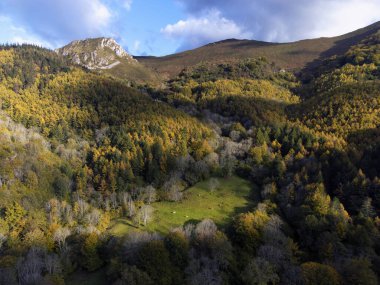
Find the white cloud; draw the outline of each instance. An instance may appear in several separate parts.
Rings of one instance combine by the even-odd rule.
[[[186,11],[193,17],[199,17],[205,11],[212,9],[216,9],[221,12],[221,16],[228,18],[241,28],[251,32],[254,39],[272,41],[292,41],[307,38],[315,37],[340,35],[365,26],[380,20],[380,0],[294,0],[290,1],[282,0],[210,0],[177,0],[184,5]]]
[[[180,50],[196,47],[207,43],[230,38],[248,38],[252,37],[252,34],[244,30],[233,21],[223,17],[218,10],[213,9],[213,10],[208,11],[199,17],[191,17],[185,20],[181,20],[174,24],[170,24],[161,30],[162,33],[171,38],[179,39],[183,41]]]
[[[380,0],[372,0],[368,1],[364,0],[350,0],[343,3],[340,1],[333,1],[326,7],[330,12],[324,13],[321,19],[317,22],[316,27],[310,35],[314,37],[327,36],[334,36],[346,33],[368,25],[376,21],[380,21]],[[325,9],[322,6],[320,10],[321,15]]]
[[[133,1],[131,0],[124,0],[124,1],[123,5],[126,10],[130,11],[132,6]]]
[[[74,39],[103,35],[109,28],[112,18],[112,13],[110,9],[99,0],[32,0],[2,0],[0,7],[1,12],[26,31],[31,34],[37,35],[49,42],[54,46],[61,44]]]
[[[141,51],[141,41],[137,40],[136,39],[133,43],[132,47],[130,49],[130,53],[134,55],[138,55]]]
[[[94,28],[97,29],[108,26],[109,23],[111,18],[112,14],[108,7],[102,4],[100,1],[96,0],[92,0],[92,1],[87,4],[89,4],[88,9],[91,10],[84,14],[86,18],[86,24],[89,25],[94,25]]]
[[[21,44],[25,43],[52,48],[52,46],[47,42],[41,39],[37,36],[29,33],[23,28],[15,25],[10,18],[4,16],[0,16],[0,43],[14,43]]]

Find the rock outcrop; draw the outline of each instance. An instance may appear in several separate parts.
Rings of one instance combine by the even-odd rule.
[[[67,45],[61,48],[56,50],[57,53],[64,56],[70,57],[74,63],[84,66],[89,69],[110,69],[118,65],[123,61],[128,61],[126,62],[133,64],[138,62],[120,46],[114,39],[110,38],[96,38],[94,39],[78,40],[74,41]]]

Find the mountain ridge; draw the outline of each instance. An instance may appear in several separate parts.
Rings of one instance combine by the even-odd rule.
[[[297,72],[314,68],[324,60],[334,55],[344,54],[350,47],[358,43],[367,36],[380,30],[380,21],[366,27],[335,37],[324,37],[281,43],[242,39],[227,39],[210,43],[194,49],[163,56],[134,56],[125,51],[113,38],[106,37],[92,38],[81,40],[75,40],[61,48],[54,50],[60,55],[71,58],[73,62],[87,68],[139,83],[153,81],[156,85],[163,80],[174,78],[183,70],[203,62],[214,63],[235,62],[247,58],[254,58],[263,57],[268,58],[280,68]]]
[[[214,62],[237,61],[246,58],[266,57],[273,61],[278,66],[288,70],[299,71],[305,68],[313,67],[322,60],[334,55],[339,55],[343,54],[352,46],[358,43],[370,34],[374,33],[380,29],[380,21],[371,25],[346,34],[335,37],[325,37],[313,39],[305,39],[294,42],[282,43],[276,43],[264,42],[253,40],[224,40],[217,42],[208,44],[195,49],[160,57],[134,57],[142,64],[155,70],[161,74],[165,74],[168,78],[172,78],[176,76],[184,69],[195,65],[201,62]]]

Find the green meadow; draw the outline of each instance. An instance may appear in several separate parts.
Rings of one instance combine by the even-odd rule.
[[[157,202],[152,204],[154,210],[153,218],[147,226],[136,227],[129,219],[125,218],[115,219],[110,229],[111,234],[118,236],[122,236],[127,233],[134,230],[143,230],[159,232],[164,234],[168,232],[173,228],[183,225],[190,222],[195,223],[207,218],[212,219],[217,225],[222,227],[230,221],[234,215],[245,211],[255,205],[256,198],[254,186],[248,181],[238,177],[234,176],[229,178],[218,178],[219,185],[216,190],[210,191],[210,180],[203,181],[184,191],[185,197],[181,202]]]

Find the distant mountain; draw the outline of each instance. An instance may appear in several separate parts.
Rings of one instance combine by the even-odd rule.
[[[250,40],[239,40],[231,39],[209,44],[196,49],[175,54],[162,57],[134,57],[141,63],[152,68],[161,74],[169,78],[176,76],[184,69],[195,65],[201,62],[225,63],[228,61],[234,61],[249,58],[265,57],[269,60],[274,62],[278,66],[285,69],[294,71],[317,66],[322,60],[334,55],[342,55],[352,46],[357,44],[366,37],[377,32],[380,28],[380,21],[369,26],[341,36],[329,38],[322,38],[305,40],[289,43],[273,43]]]
[[[161,57],[149,56],[133,56],[129,54],[112,38],[97,38],[74,41],[67,45],[55,51],[59,54],[69,58],[75,63],[95,71],[112,75],[116,77],[142,84],[148,83],[157,86],[165,80],[174,78],[183,70],[201,63],[211,63],[215,64],[235,63],[243,59],[263,57],[274,63],[277,67],[294,72],[307,71],[319,66],[326,58],[342,55],[365,38],[380,30],[380,21],[369,26],[341,36],[329,38],[308,39],[289,43],[275,43],[251,40],[244,40],[230,39],[208,44],[202,47],[192,50]]]
[[[56,50],[58,54],[69,58],[76,64],[82,65],[88,69],[110,74],[120,78],[141,83],[148,81],[154,83],[158,82],[158,76],[149,69],[143,66],[127,52],[112,38],[94,38],[92,39],[78,40],[74,41],[63,47]]]

